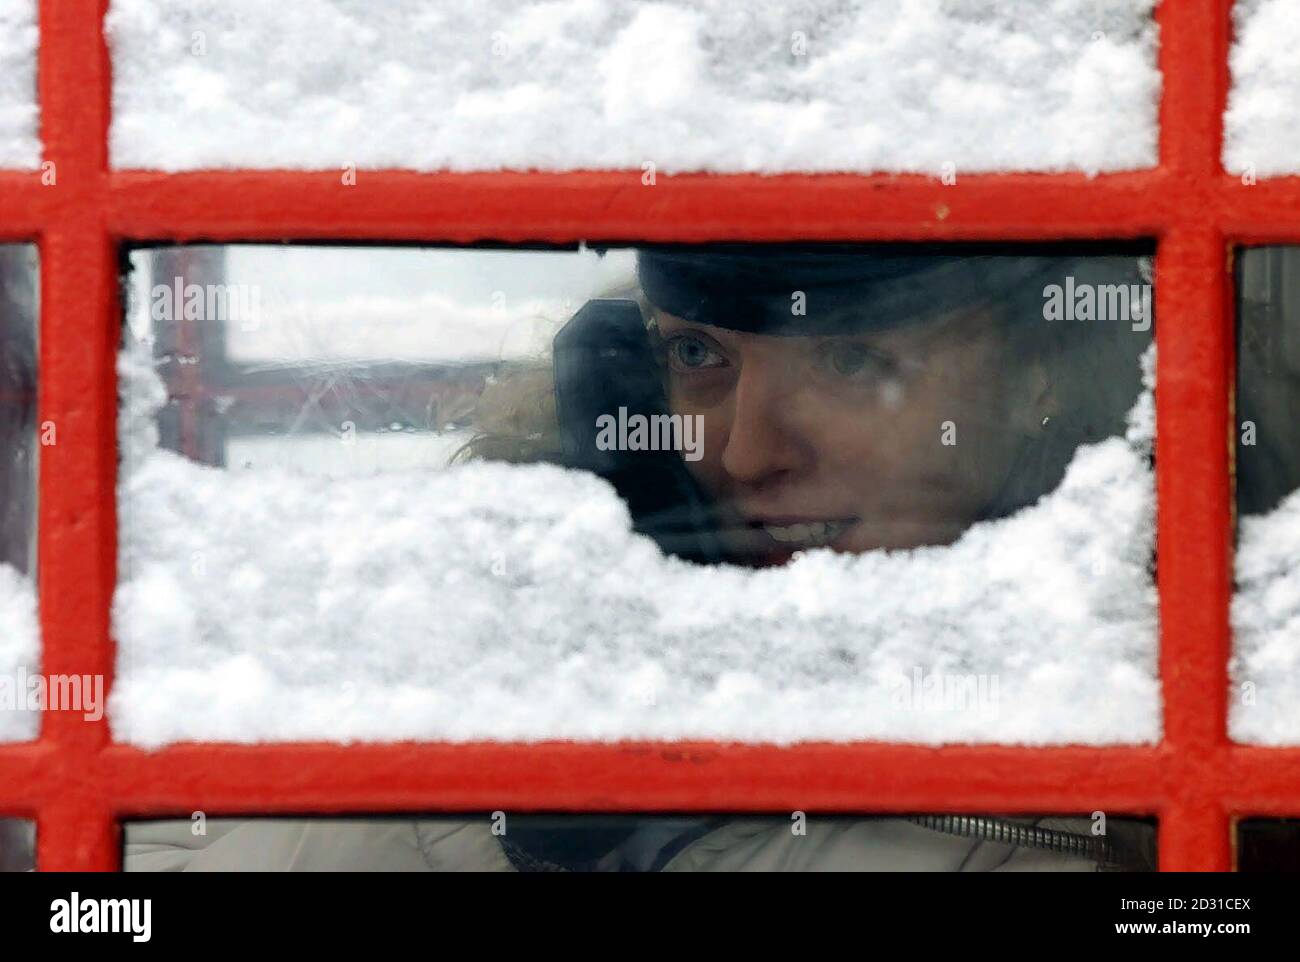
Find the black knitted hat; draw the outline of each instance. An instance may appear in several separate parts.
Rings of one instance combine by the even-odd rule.
[[[959,309],[1005,300],[1048,273],[1058,258],[1013,253],[1004,248],[960,248],[925,245],[759,244],[717,244],[711,245],[639,247],[638,272],[641,288],[654,306],[687,320],[746,332],[779,335],[828,335],[878,330],[931,319]]]

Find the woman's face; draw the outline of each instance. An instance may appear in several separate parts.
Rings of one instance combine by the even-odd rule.
[[[705,325],[660,312],[655,316],[671,413],[701,417],[703,456],[686,466],[718,506],[724,544],[735,559],[760,564],[782,563],[796,550],[824,546],[848,553],[951,543],[979,516],[1006,480],[1024,436],[1041,418],[1037,403],[1045,392],[1020,365],[1004,363],[1005,341],[997,326],[979,315],[915,324],[870,334],[820,337],[758,335]]]

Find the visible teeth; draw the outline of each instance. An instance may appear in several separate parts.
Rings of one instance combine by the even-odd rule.
[[[816,546],[826,544],[833,540],[847,528],[849,522],[835,521],[828,522],[818,521],[783,526],[775,525],[763,525],[763,530],[775,541],[786,544],[795,544],[803,546]]]
[[[798,523],[788,526],[765,526],[766,531],[775,540],[785,543],[801,542],[807,540],[807,526]]]

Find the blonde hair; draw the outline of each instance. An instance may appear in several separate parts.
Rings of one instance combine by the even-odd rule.
[[[512,363],[504,367],[484,389],[475,408],[474,436],[454,454],[452,463],[474,460],[488,460],[512,463],[531,463],[562,460],[562,451],[554,388],[554,375],[549,355],[535,360]]]
[[[514,463],[563,462],[559,420],[556,408],[554,371],[550,351],[533,359],[505,363],[487,385],[478,400],[473,421],[474,436],[453,455],[451,463],[475,460],[488,460]],[[639,303],[643,316],[648,316],[648,305],[637,282],[615,285],[597,296],[601,298],[630,299]]]

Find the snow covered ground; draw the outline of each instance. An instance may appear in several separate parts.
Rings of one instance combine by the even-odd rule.
[[[37,0],[0,0],[0,168],[27,169],[39,167],[41,152],[38,133],[39,110],[37,105],[36,74],[37,29],[36,22]]]
[[[1080,170],[1092,172],[1149,167],[1156,163],[1158,78],[1153,0],[805,0],[758,4],[705,0],[301,0],[277,4],[256,0],[112,0],[106,24],[113,60],[112,162],[116,167],[174,170],[216,167],[486,169],[642,168],[649,161],[661,171],[907,171]]]
[[[158,449],[154,415],[166,397],[146,345],[136,342],[122,356],[119,584],[113,609],[119,661],[109,712],[115,737],[147,747],[178,740],[284,740],[713,738],[730,740],[885,739],[927,742],[1115,743],[1156,741],[1161,732],[1155,589],[1149,572],[1153,543],[1153,480],[1147,461],[1153,420],[1150,392],[1141,397],[1129,435],[1080,450],[1059,490],[1011,519],[976,525],[953,547],[850,556],[814,551],[777,570],[693,566],[662,555],[651,541],[631,533],[625,506],[603,481],[548,465],[463,464],[444,471],[408,470],[380,477],[322,479],[283,468],[223,472]]]
[[[1232,81],[1224,122],[1223,164],[1230,172],[1262,176],[1300,173],[1300,125],[1297,121],[1300,87],[1300,0],[1237,0],[1234,6],[1234,42],[1229,59]]]
[[[1295,491],[1269,514],[1241,519],[1235,562],[1237,587],[1232,609],[1234,634],[1233,683],[1230,718],[1230,737],[1241,742],[1275,745],[1300,743],[1300,518],[1300,490]]]

